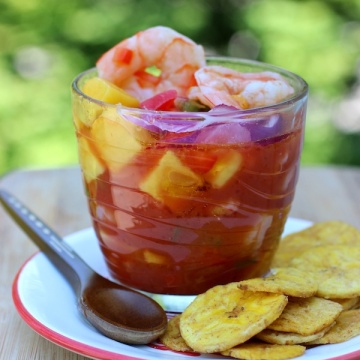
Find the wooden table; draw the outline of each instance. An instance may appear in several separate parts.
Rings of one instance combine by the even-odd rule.
[[[64,349],[37,335],[18,315],[12,301],[11,294],[11,288],[13,280],[19,268],[37,249],[32,243],[0,207],[0,214],[0,359],[27,359],[78,360],[86,358]],[[0,181],[0,186],[10,191],[26,204],[61,235],[66,235],[89,226],[90,222],[81,181],[80,173],[77,167],[65,168],[19,170],[6,175]],[[316,221],[335,220],[342,220],[360,228],[360,168],[332,167],[302,167],[296,195],[290,216]]]

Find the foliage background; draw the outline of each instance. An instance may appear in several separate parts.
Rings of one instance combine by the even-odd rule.
[[[360,165],[360,0],[144,0],[0,0],[0,174],[23,166],[53,166],[77,163],[77,153],[71,118],[70,95],[70,83],[78,73],[92,66],[101,54],[122,39],[150,26],[161,25],[170,26],[205,46],[208,53],[248,58],[268,62],[288,69],[304,77],[310,87],[310,93],[304,149],[302,160],[303,164],[317,164],[324,163]]]

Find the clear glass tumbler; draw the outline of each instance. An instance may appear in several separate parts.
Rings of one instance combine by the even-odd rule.
[[[98,73],[93,68],[79,75],[72,84],[73,116],[78,142],[79,156],[92,221],[105,260],[113,278],[128,286],[154,294],[197,295],[216,285],[263,275],[268,270],[289,213],[298,177],[304,130],[308,88],[304,80],[292,73],[264,63],[230,58],[207,58],[208,64],[218,64],[244,72],[274,71],[281,74],[294,88],[293,96],[278,104],[246,110],[236,110],[223,106],[209,112],[171,112],[153,111],[108,104],[88,97],[82,91],[83,84]]]

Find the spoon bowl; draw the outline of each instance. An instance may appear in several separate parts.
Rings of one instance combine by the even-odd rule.
[[[8,213],[30,238],[44,253],[47,257],[70,283],[76,294],[78,308],[87,320],[99,331],[106,336],[117,341],[129,344],[146,344],[155,340],[165,331],[167,324],[166,313],[158,303],[144,294],[111,281],[96,273],[77,255],[75,251],[29,209],[17,199],[6,191],[0,189],[0,201]]]
[[[105,279],[96,273],[90,280],[84,290],[79,304],[82,312],[90,323],[108,337],[124,343],[133,344],[146,344],[156,339],[164,332],[167,322],[166,316],[160,316],[162,309],[157,303],[142,293],[120,286]],[[119,329],[119,324],[121,324],[121,332]]]

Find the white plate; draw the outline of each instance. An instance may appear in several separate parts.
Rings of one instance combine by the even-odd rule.
[[[150,360],[166,359],[170,360],[190,358],[196,356],[201,359],[225,359],[226,357],[214,355],[186,354],[166,350],[158,344],[154,346],[132,346],[119,343],[104,336],[87,323],[77,309],[73,290],[64,279],[42,253],[37,253],[26,262],[20,269],[13,283],[13,299],[18,312],[27,324],[38,333],[47,339],[67,349],[80,354],[97,359]],[[109,276],[102,258],[93,229],[86,229],[64,238],[78,252],[82,254],[85,261],[95,270],[107,277]],[[319,346],[306,350],[305,354],[297,359],[330,360],[360,359],[360,335],[348,341],[340,344]],[[310,225],[308,221],[290,218],[286,225],[284,234],[286,234],[306,228]]]

